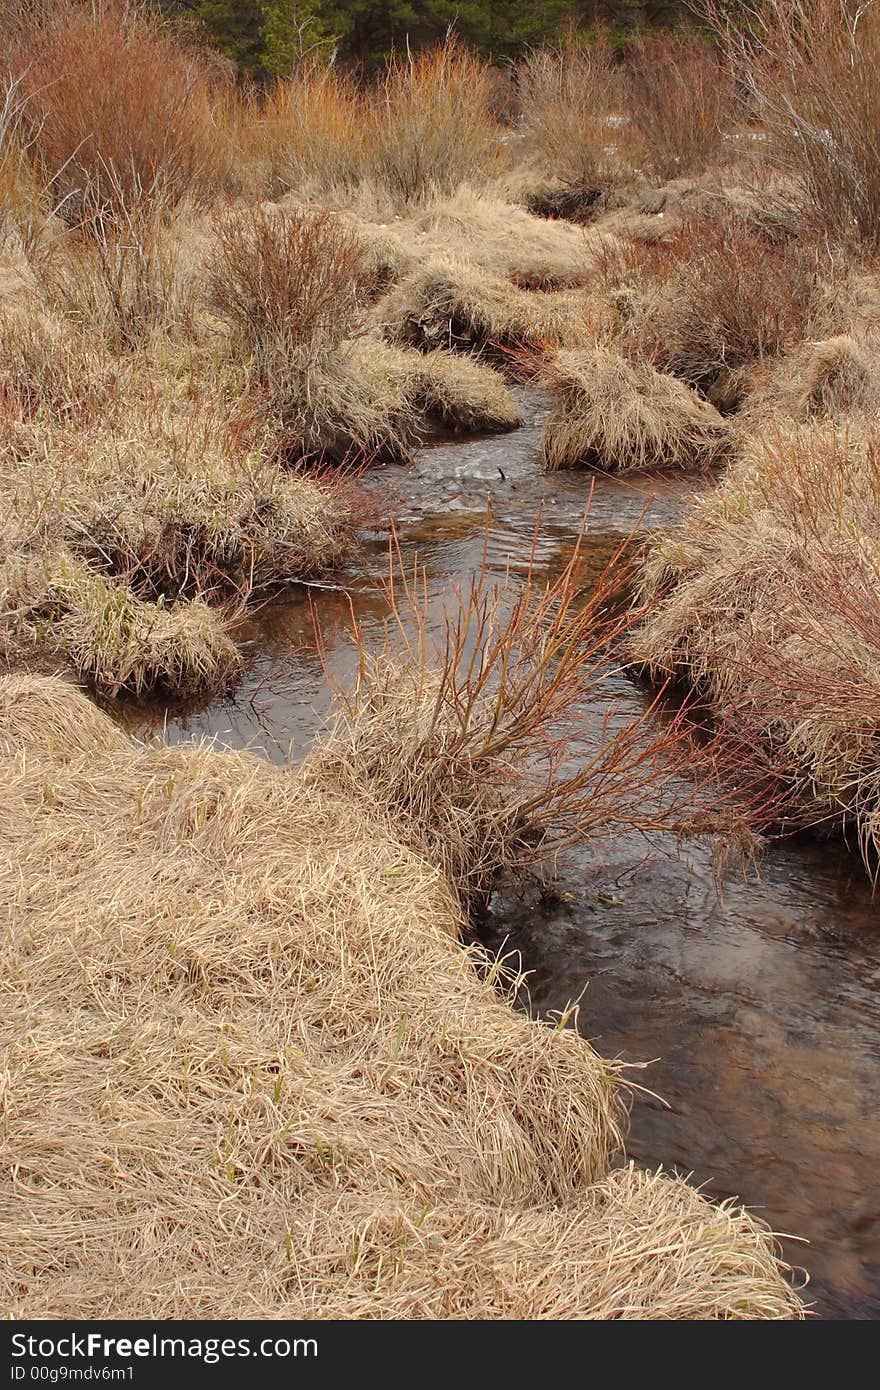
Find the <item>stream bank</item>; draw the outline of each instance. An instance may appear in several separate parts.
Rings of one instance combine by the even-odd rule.
[[[809,1298],[825,1317],[872,1318],[880,1314],[880,1207],[875,1194],[879,1150],[880,950],[875,903],[859,861],[839,842],[801,838],[769,844],[756,881],[728,881],[718,899],[709,848],[656,834],[649,842],[634,837],[569,855],[553,898],[499,894],[482,934],[488,947],[517,952],[530,976],[528,1005],[540,1014],[560,1009],[583,993],[579,1026],[601,1052],[653,1064],[635,1079],[665,1099],[639,1098],[632,1115],[630,1154],[645,1166],[674,1165],[717,1196],[738,1195],[776,1228],[810,1241],[786,1244],[787,1256],[810,1271]],[[425,565],[431,615],[439,620],[451,581],[467,579],[485,557],[495,571],[527,566],[538,511],[543,520],[533,562],[538,573],[552,578],[564,566],[581,523],[590,481],[584,473],[541,474],[536,465],[545,400],[528,392],[523,426],[511,435],[440,442],[422,450],[411,467],[389,467],[370,476],[368,486],[393,492],[402,557]],[[302,756],[330,707],[326,678],[314,641],[312,603],[319,613],[328,667],[337,679],[353,675],[357,658],[350,639],[350,604],[367,643],[380,641],[386,609],[375,583],[387,570],[387,540],[368,536],[356,564],[333,585],[286,593],[251,618],[241,633],[247,668],[231,698],[183,710],[154,705],[126,711],[126,726],[139,735],[161,732],[172,743],[206,733],[233,747],[250,746],[278,764]],[[598,571],[639,521],[652,528],[672,524],[699,482],[637,477],[595,479],[587,546]],[[640,717],[651,697],[640,684],[616,674],[596,692],[617,719]]]

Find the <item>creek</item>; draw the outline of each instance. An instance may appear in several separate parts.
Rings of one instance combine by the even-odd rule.
[[[805,1296],[823,1318],[876,1318],[880,1312],[880,943],[877,907],[860,861],[838,840],[803,836],[771,841],[748,880],[729,876],[718,895],[709,845],[658,835],[624,838],[568,854],[552,896],[532,889],[500,892],[480,933],[487,947],[518,955],[530,978],[524,1006],[543,1016],[581,997],[578,1025],[601,1053],[652,1064],[633,1078],[658,1096],[640,1095],[633,1105],[628,1150],[642,1165],[676,1168],[716,1197],[738,1196],[777,1230],[802,1239],[784,1242],[788,1259],[811,1274]],[[453,581],[466,581],[485,559],[498,574],[527,568],[538,514],[542,517],[533,563],[540,576],[555,577],[568,560],[583,517],[590,474],[542,474],[537,464],[545,399],[526,392],[524,425],[510,435],[440,441],[422,449],[411,465],[377,470],[365,483],[392,504],[404,562],[417,554],[425,569],[429,607],[438,624]],[[376,532],[333,586],[289,590],[251,617],[239,635],[247,660],[242,680],[230,697],[200,707],[144,706],[126,711],[126,724],[137,736],[160,734],[173,743],[207,734],[236,749],[247,745],[276,762],[301,757],[327,714],[331,697],[314,638],[313,605],[319,615],[327,667],[340,680],[355,674],[352,611],[367,645],[380,640],[388,608],[376,581],[387,573],[387,538]],[[599,570],[632,528],[670,526],[701,482],[641,477],[595,477],[587,536],[588,558]],[[614,718],[641,718],[652,697],[643,684],[618,673],[596,695],[614,704]]]

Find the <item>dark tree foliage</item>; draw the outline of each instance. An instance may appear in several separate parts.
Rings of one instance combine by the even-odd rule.
[[[238,64],[243,71],[260,79],[289,68],[299,53],[323,46],[335,49],[340,62],[361,66],[366,72],[380,64],[392,50],[419,49],[442,39],[450,28],[476,50],[500,60],[512,57],[530,45],[553,41],[568,31],[604,26],[620,41],[636,30],[680,23],[686,14],[685,0],[552,0],[152,0],[165,12],[186,17],[198,26],[210,43]]]

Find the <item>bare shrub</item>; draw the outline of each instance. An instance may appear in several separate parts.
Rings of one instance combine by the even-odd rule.
[[[880,9],[874,0],[769,0],[759,6],[724,7],[707,4],[706,11],[736,64],[737,76],[752,100],[756,116],[769,135],[768,154],[782,169],[798,178],[810,209],[842,235],[854,236],[874,247],[880,246]]]
[[[634,41],[627,50],[628,108],[633,127],[641,145],[641,163],[663,179],[701,169],[718,153],[724,131],[731,119],[733,103],[732,82],[717,50],[704,40],[657,32]]]
[[[207,269],[208,289],[215,307],[231,322],[241,343],[251,354],[257,379],[272,390],[279,388],[293,371],[298,376],[349,335],[356,325],[370,275],[369,261],[355,233],[330,212],[303,208],[278,210],[256,207],[222,214],[214,224],[214,250]]]
[[[135,198],[160,195],[169,202],[208,193],[225,180],[227,153],[214,125],[211,106],[211,84],[216,78],[199,54],[154,13],[121,0],[100,0],[94,5],[62,0],[58,4],[37,6],[7,33],[6,62],[20,83],[28,121],[55,202],[74,220],[115,211],[120,204],[129,209]]]
[[[734,209],[725,209],[710,219],[687,219],[669,245],[675,272],[667,278],[662,299],[654,320],[656,363],[704,390],[717,381],[719,374],[734,372],[751,362],[787,351],[807,337],[827,299],[827,282],[834,273],[835,260],[818,229],[803,228],[798,238],[774,234],[753,217]]]
[[[404,458],[417,419],[408,401],[382,398],[360,367],[352,343],[346,342],[360,326],[362,309],[374,282],[375,265],[357,235],[331,212],[311,209],[271,210],[259,207],[226,213],[216,221],[214,250],[207,267],[208,290],[214,306],[233,329],[236,353],[245,348],[255,381],[265,393],[268,409],[281,419],[284,437],[282,448],[291,460],[323,456],[328,462],[354,461],[355,456]]]
[[[615,62],[610,45],[601,39],[587,46],[572,41],[559,48],[541,48],[530,51],[517,67],[517,83],[526,124],[529,151],[544,173],[579,191],[601,188],[620,168],[615,146],[619,142],[622,125],[610,124],[611,120],[625,121],[625,82],[622,70]]]
[[[694,810],[693,793],[675,780],[690,751],[682,719],[656,728],[649,717],[625,723],[585,713],[589,694],[605,680],[615,644],[632,620],[615,598],[634,572],[626,537],[605,569],[586,583],[582,531],[561,574],[548,584],[530,561],[525,575],[496,579],[485,563],[466,585],[454,585],[440,637],[430,635],[422,569],[407,572],[393,543],[387,592],[391,608],[385,643],[378,652],[368,649],[362,631],[353,631],[360,657],[358,680],[352,689],[337,689],[338,719],[309,761],[316,784],[368,802],[371,814],[384,817],[454,885],[468,910],[482,909],[501,872],[549,861],[567,846],[625,829],[649,831],[663,825],[681,830]],[[722,793],[716,803],[720,820],[730,820],[733,802]]]
[[[373,173],[398,207],[413,206],[432,196],[450,195],[463,183],[478,180],[499,163],[501,129],[493,113],[494,85],[490,65],[452,41],[416,55],[394,56],[372,96],[368,132],[370,165]]]

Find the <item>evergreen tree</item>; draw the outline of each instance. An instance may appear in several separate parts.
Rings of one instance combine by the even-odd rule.
[[[587,31],[602,23],[622,38],[635,30],[679,23],[686,17],[685,0],[153,0],[166,12],[185,14],[197,23],[210,43],[235,61],[244,71],[261,78],[290,70],[303,53],[337,47],[340,60],[370,69],[379,65],[392,50],[418,49],[441,40],[451,27],[473,48],[499,59],[513,57],[529,45],[555,41],[568,29]]]

